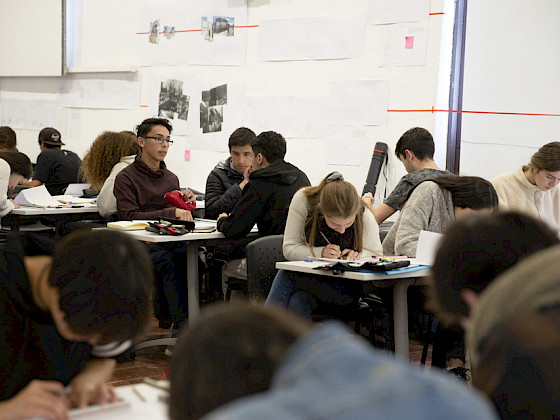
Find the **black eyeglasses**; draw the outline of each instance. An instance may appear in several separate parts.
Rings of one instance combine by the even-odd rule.
[[[150,136],[145,136],[144,138],[148,139],[152,139],[156,141],[159,144],[163,144],[165,140],[169,145],[173,144],[173,140],[171,140],[171,138],[158,137]]]

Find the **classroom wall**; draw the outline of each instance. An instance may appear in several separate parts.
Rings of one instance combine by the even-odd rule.
[[[433,13],[423,25],[428,29],[424,65],[382,65],[382,57],[391,37],[411,27],[419,26],[418,22],[382,25],[366,25],[363,53],[357,58],[296,61],[262,61],[259,49],[259,28],[236,29],[236,34],[246,36],[246,59],[242,65],[200,65],[186,64],[152,65],[145,63],[147,36],[135,34],[146,29],[146,9],[155,17],[154,4],[167,5],[163,14],[170,22],[174,16],[177,28],[192,28],[192,22],[181,18],[198,2],[178,0],[157,2],[129,0],[114,1],[96,0],[71,2],[68,12],[69,73],[61,77],[0,77],[0,123],[15,126],[20,150],[35,160],[38,153],[37,136],[42,123],[47,121],[61,131],[67,148],[83,156],[96,136],[104,130],[130,130],[142,120],[158,113],[153,101],[160,79],[175,76],[196,80],[197,86],[215,86],[228,83],[228,105],[232,110],[227,127],[240,127],[252,118],[244,113],[253,98],[266,97],[283,104],[290,98],[295,98],[294,118],[302,112],[309,116],[309,125],[315,119],[325,118],[320,107],[329,102],[332,82],[380,80],[389,82],[388,108],[394,110],[413,110],[446,107],[449,74],[448,63],[454,4],[452,0],[430,0],[428,12]],[[390,191],[405,171],[393,154],[394,146],[402,133],[413,126],[422,126],[436,133],[436,163],[444,167],[446,119],[429,112],[389,112],[383,125],[327,125],[322,137],[289,136],[287,159],[307,173],[312,183],[316,183],[330,171],[338,170],[361,191],[368,171],[374,144],[381,140],[390,146],[389,164],[380,178],[377,194]],[[179,176],[182,186],[204,190],[207,175],[218,161],[227,157],[227,140],[231,131],[207,134],[187,130],[173,135],[174,142],[166,160],[168,167]],[[273,19],[366,16],[370,5],[369,0],[250,0],[247,4],[247,25],[263,25],[263,21]],[[318,109],[297,109],[297,97],[304,101],[315,97]],[[188,60],[191,50],[170,51],[176,61]],[[190,112],[196,120],[200,100],[193,93]],[[266,128],[283,133],[283,123],[277,121]],[[177,33],[175,37],[200,37],[200,33]],[[448,33],[441,37],[442,26]],[[239,0],[223,2],[229,5]]]
[[[549,142],[560,140],[560,83],[558,76],[560,57],[558,53],[560,3],[556,0],[538,0],[530,2],[519,0],[487,0],[483,1],[470,1],[468,5],[464,79],[463,110],[493,112],[489,114],[463,114],[460,170],[462,174],[477,175],[491,179],[500,174],[513,171],[520,165],[528,163],[532,154],[541,146]],[[556,116],[491,114],[495,113],[556,114]]]

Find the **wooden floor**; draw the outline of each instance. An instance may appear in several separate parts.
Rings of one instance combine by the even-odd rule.
[[[117,366],[110,382],[113,386],[118,386],[138,383],[142,382],[144,377],[149,377],[153,379],[167,379],[166,372],[168,366],[169,358],[165,353],[166,346],[159,346],[140,350],[134,360],[121,362]],[[157,320],[154,318],[147,332],[137,341],[142,342],[150,339],[167,338],[171,336],[170,331],[158,328]],[[410,340],[410,359],[412,364],[419,366],[422,352],[422,344],[414,340]],[[430,348],[426,365],[429,367],[431,358],[431,346]]]

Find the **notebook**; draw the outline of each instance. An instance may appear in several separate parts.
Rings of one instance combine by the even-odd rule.
[[[132,221],[122,221],[108,222],[106,227],[120,230],[143,230],[150,225],[147,220],[134,220]],[[151,222],[155,222],[154,220],[150,220]]]

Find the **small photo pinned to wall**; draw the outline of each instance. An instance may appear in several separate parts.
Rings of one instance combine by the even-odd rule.
[[[149,42],[153,44],[159,44],[160,36],[160,23],[159,19],[152,22],[150,22],[150,29]]]
[[[158,116],[170,119],[176,119],[187,120],[190,100],[188,95],[183,94],[183,81],[172,79],[161,82],[161,86],[159,96]]]
[[[164,28],[163,35],[168,39],[170,39],[174,37],[175,35],[175,27],[173,26],[164,26]]]
[[[229,37],[234,36],[234,17],[218,16],[213,16],[213,24],[212,26],[213,30],[213,34],[218,35],[227,36]]]
[[[218,132],[222,130],[223,116],[223,106],[227,104],[227,84],[224,84],[206,91],[202,91],[202,101],[200,105],[200,125],[203,133]]]
[[[209,22],[207,17],[202,17],[201,20],[201,33],[203,38],[207,41],[212,42],[213,40],[212,24]]]

